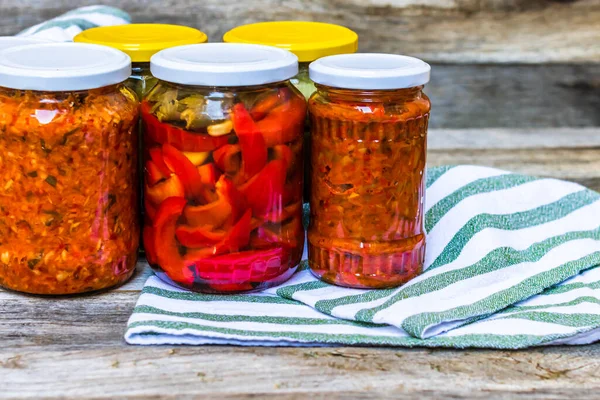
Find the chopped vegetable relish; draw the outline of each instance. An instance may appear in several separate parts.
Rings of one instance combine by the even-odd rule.
[[[325,281],[339,285],[362,288],[383,288],[397,286],[411,279],[423,270],[425,239],[423,219],[426,149],[426,136],[430,105],[429,99],[417,88],[397,90],[366,91],[338,89],[317,85],[318,91],[309,101],[312,134],[311,155],[311,215],[308,236],[310,269]]]
[[[138,103],[130,90],[120,85],[87,91],[52,93],[0,89],[0,187],[4,189],[0,193],[0,285],[13,290],[37,294],[73,294],[103,289],[120,284],[131,276],[135,267],[139,237],[137,191],[137,129]]]

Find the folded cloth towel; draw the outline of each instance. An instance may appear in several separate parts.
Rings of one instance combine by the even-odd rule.
[[[225,296],[192,293],[169,286],[154,276],[148,279],[128,324],[125,339],[132,344],[170,344],[311,345],[329,344],[458,347],[518,348],[547,344],[579,344],[592,342],[600,336],[600,266],[600,238],[600,195],[577,184],[553,179],[529,177],[486,167],[459,166],[434,168],[428,171],[426,213],[427,247],[425,273],[399,288],[388,290],[361,290],[336,287],[319,281],[311,275],[306,266],[284,285],[256,294]]]
[[[98,6],[89,6],[75,9],[57,17],[34,26],[21,32],[17,36],[35,37],[52,41],[63,42],[72,41],[75,36],[84,30],[99,26],[123,25],[131,22],[130,16],[125,12],[119,9],[113,7],[97,5]]]

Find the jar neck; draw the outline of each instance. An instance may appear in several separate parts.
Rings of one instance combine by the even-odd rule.
[[[317,93],[331,101],[346,102],[405,102],[417,100],[422,97],[422,92],[423,86],[400,89],[386,90],[376,90],[348,89],[336,88],[324,85],[316,84]]]
[[[310,62],[300,62],[299,65],[299,74],[308,74]]]
[[[132,75],[149,75],[150,73],[150,62],[133,62],[132,65]]]

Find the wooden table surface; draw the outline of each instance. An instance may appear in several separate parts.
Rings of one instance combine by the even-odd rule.
[[[198,397],[229,399],[269,398],[286,399],[322,398],[333,399],[361,398],[372,399],[403,398],[513,398],[518,395],[525,398],[554,399],[569,396],[577,399],[596,398],[600,389],[600,346],[536,348],[522,351],[446,350],[386,348],[247,348],[220,346],[186,347],[159,346],[147,347],[127,346],[123,340],[124,328],[150,269],[140,263],[136,276],[127,285],[108,293],[72,298],[41,298],[0,291],[0,398],[78,398],[175,398]],[[494,129],[482,130],[436,130],[430,132],[429,165],[470,163],[494,166],[526,173],[574,180],[595,189],[600,190],[600,128],[578,129],[517,130]]]

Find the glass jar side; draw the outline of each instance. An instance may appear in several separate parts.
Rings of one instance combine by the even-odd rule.
[[[134,62],[132,65],[132,75],[126,82],[127,87],[134,91],[138,97],[141,101],[154,87],[158,81],[151,73],[150,68],[150,62]]]
[[[0,285],[13,290],[36,294],[57,295],[81,293],[109,288],[124,282],[131,276],[135,268],[139,235],[137,187],[137,133],[138,103],[133,93],[122,84],[104,88],[86,91],[51,93],[0,89],[0,147],[2,155],[0,159],[0,184],[4,189],[0,198]]]
[[[361,288],[381,288],[394,287],[404,283],[422,272],[424,259],[425,237],[423,226],[423,213],[425,182],[426,136],[430,104],[420,87],[393,91],[365,91],[336,89],[317,85],[318,91],[309,100],[309,112],[311,119],[311,215],[308,236],[310,269],[319,278],[337,285]]]
[[[302,223],[303,131],[306,112],[306,100],[288,81],[257,87],[213,88],[178,85],[161,81],[147,96],[141,106],[145,138],[145,207],[144,245],[148,261],[164,280],[192,290],[215,293],[262,290],[287,280],[294,272],[300,260],[304,244]]]
[[[300,62],[298,74],[291,81],[292,83],[305,97],[308,100],[316,90],[315,84],[312,81],[309,76],[309,68],[310,62]]]

